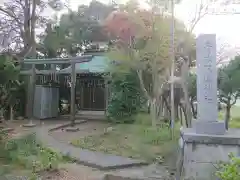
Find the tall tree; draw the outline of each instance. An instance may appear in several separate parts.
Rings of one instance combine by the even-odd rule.
[[[164,89],[168,87],[169,82],[171,61],[169,55],[169,49],[171,40],[170,35],[170,27],[171,19],[155,13],[154,11],[142,11],[136,8],[135,11],[128,12],[127,10],[120,12],[115,12],[109,16],[106,21],[106,28],[115,35],[118,40],[116,46],[111,50],[110,55],[115,59],[119,59],[126,62],[121,64],[127,64],[128,68],[132,68],[136,70],[140,81],[141,87],[151,105],[151,109],[152,125],[155,127],[160,114],[161,95],[163,94]],[[176,42],[179,41],[180,36],[187,35],[184,31],[184,25],[176,27]],[[175,20],[178,25],[182,24]]]
[[[4,4],[0,6],[0,35],[1,45],[4,49],[4,50],[9,52],[9,54],[13,55],[19,60],[26,56],[27,56],[31,53],[34,53],[36,44],[35,38],[36,36],[36,28],[42,28],[47,19],[42,16],[44,10],[48,4],[42,0],[9,0],[2,3]]]
[[[224,103],[226,106],[226,114],[225,119],[226,129],[228,129],[228,126],[231,116],[230,112],[231,108],[236,102],[240,95],[240,85],[239,81],[240,75],[240,56],[236,56],[229,64],[219,69],[218,82],[219,98],[220,102]]]
[[[79,6],[78,11],[74,11],[70,10],[66,13],[61,16],[59,23],[49,23],[46,28],[45,33],[42,34],[41,38],[40,47],[39,49],[46,55],[55,56],[66,55],[75,56],[83,51],[82,47],[87,45],[93,42],[99,42],[103,41],[108,42],[108,38],[102,26],[102,22],[105,17],[113,10],[113,7],[108,5],[103,4],[97,1],[92,1],[89,6],[83,5]]]

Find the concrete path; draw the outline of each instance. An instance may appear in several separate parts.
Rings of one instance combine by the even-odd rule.
[[[60,142],[56,140],[51,136],[49,135],[49,131],[50,127],[48,126],[41,126],[43,127],[36,128],[36,134],[38,139],[43,142],[46,146],[54,149],[60,152],[65,155],[69,156],[73,158],[80,164],[82,164],[90,167],[97,168],[100,170],[108,170],[113,169],[130,167],[137,166],[147,165],[147,163],[143,161],[137,160],[132,159],[119,156],[111,155],[98,152],[95,152],[83,149],[78,148],[66,143]]]

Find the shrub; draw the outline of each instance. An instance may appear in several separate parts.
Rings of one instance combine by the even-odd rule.
[[[239,180],[240,178],[240,158],[238,157],[236,157],[232,154],[230,154],[229,157],[230,161],[227,163],[220,163],[219,167],[219,171],[216,172],[218,173],[216,173],[218,177],[222,180]]]
[[[0,150],[0,156],[2,161],[7,164],[18,165],[25,168],[30,170],[34,173],[50,169],[56,169],[58,165],[62,158],[61,155],[48,148],[43,147],[36,139],[36,135],[32,134],[21,138],[8,140],[4,142],[2,140]]]
[[[136,73],[134,72],[122,73],[119,72],[112,75],[111,80],[110,89],[111,87],[111,93],[110,100],[109,104],[107,108],[107,115],[109,119],[113,122],[120,123],[132,123],[134,120],[133,115],[135,115],[141,110],[143,103],[144,105],[145,100],[142,93],[140,89],[139,81]]]

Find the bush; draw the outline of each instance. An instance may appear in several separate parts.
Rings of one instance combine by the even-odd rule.
[[[145,99],[143,98],[143,94],[141,91],[138,78],[136,73],[135,72],[123,73],[119,73],[112,74],[110,87],[111,89],[111,95],[109,104],[107,108],[107,115],[109,119],[113,122],[118,123],[131,123],[135,120],[134,119],[133,115],[135,115],[141,110],[143,103],[144,105]]]
[[[6,140],[5,142],[1,141],[0,153],[0,157],[3,163],[12,165],[16,165],[32,171],[34,173],[50,169],[57,169],[58,164],[62,158],[61,155],[48,148],[43,147],[39,142],[38,143],[34,134],[31,134],[21,138],[17,139]]]
[[[220,163],[219,167],[219,171],[216,173],[218,177],[222,180],[239,180],[240,178],[240,158],[238,157],[234,157],[233,154],[230,154],[229,157],[230,161],[227,163]]]

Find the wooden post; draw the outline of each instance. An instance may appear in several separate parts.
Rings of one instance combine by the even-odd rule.
[[[84,98],[83,100],[84,94],[84,90],[85,86],[84,88],[84,83],[80,83],[81,92],[80,99],[80,113],[82,111],[84,106],[83,107],[84,103]]]
[[[28,102],[28,106],[27,104],[28,110],[28,117],[31,121],[33,117],[34,104],[35,88],[35,83],[36,73],[35,64],[32,64],[32,69],[30,77],[29,89]]]
[[[72,70],[71,73],[71,113],[70,118],[72,125],[73,127],[75,123],[75,91],[76,79],[76,75],[75,62],[72,62],[71,65]]]
[[[105,97],[105,114],[106,114],[108,106],[109,100],[109,91],[108,80],[105,79],[104,83]]]

